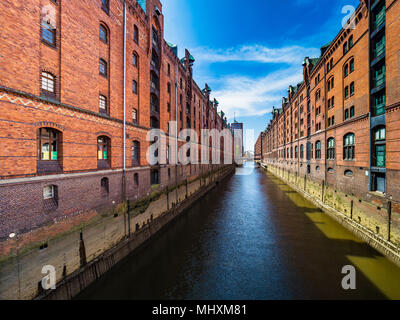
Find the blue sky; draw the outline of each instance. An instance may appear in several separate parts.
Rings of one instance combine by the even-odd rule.
[[[296,84],[302,80],[302,62],[305,56],[318,57],[320,53],[320,47],[333,39],[341,28],[342,21],[348,12],[341,13],[345,5],[357,7],[359,0],[251,0],[244,1],[233,0],[162,0],[165,19],[165,39],[178,45],[180,57],[184,55],[184,48],[188,49],[196,59],[194,67],[194,77],[200,88],[207,82],[213,90],[212,94],[220,103],[220,108],[227,113],[229,121],[233,121],[234,113],[237,120],[245,123],[245,129],[255,129],[255,139],[266,126],[273,106],[281,107],[281,98],[287,94],[287,89],[290,84]],[[254,141],[251,137],[245,146],[246,150],[252,150]]]

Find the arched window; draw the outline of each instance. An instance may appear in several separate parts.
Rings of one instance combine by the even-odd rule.
[[[42,173],[61,172],[61,167],[59,162],[60,156],[61,132],[51,128],[40,128],[37,133],[38,147],[38,173]]]
[[[349,39],[348,44],[349,42],[349,48],[350,50],[353,46],[353,36],[350,36]]]
[[[58,157],[59,143],[60,135],[58,131],[54,129],[48,128],[40,128],[38,135],[38,145],[39,149],[38,152],[39,160],[44,161],[58,161]]]
[[[354,160],[355,156],[355,136],[353,133],[349,133],[344,136],[344,142],[343,159],[346,160]]]
[[[108,43],[108,33],[107,28],[103,25],[102,24],[100,25],[99,34],[100,40],[104,42],[104,43]]]
[[[317,141],[315,145],[315,158],[317,159],[321,159],[321,142],[319,141]]]
[[[346,170],[344,173],[345,176],[349,177],[353,177],[353,172],[350,170]]]
[[[133,52],[132,57],[132,62],[133,66],[138,67],[138,56],[136,52]]]
[[[132,89],[133,93],[137,94],[138,92],[138,84],[136,80],[133,80],[132,83]]]
[[[304,145],[301,145],[300,148],[300,158],[303,159],[304,157]]]
[[[334,160],[335,158],[335,140],[334,138],[330,138],[329,140],[328,138],[327,159],[330,160]]]
[[[50,73],[46,72],[42,72],[41,87],[42,94],[46,95],[44,96],[49,96],[54,98],[56,96],[55,83],[55,76]]]
[[[373,131],[373,151],[372,158],[373,166],[380,167],[385,167],[386,165],[386,129],[384,126],[380,126]]]
[[[99,112],[102,114],[106,114],[108,113],[107,104],[107,98],[104,96],[103,95],[99,95]]]
[[[133,33],[134,37],[134,42],[138,44],[139,44],[139,30],[137,26],[135,24],[134,26],[134,35]]]
[[[351,59],[349,65],[350,72],[351,74],[354,70],[354,59]]]
[[[295,149],[295,159],[298,159],[298,146],[296,146]]]
[[[133,141],[132,150],[132,166],[140,166],[140,142],[136,141]]]
[[[344,68],[344,77],[347,77],[349,73],[349,66],[347,63]]]
[[[110,147],[111,143],[110,139],[106,136],[99,136],[97,140],[97,147],[98,153],[97,151],[98,164],[98,168],[101,169],[106,169],[110,168]]]

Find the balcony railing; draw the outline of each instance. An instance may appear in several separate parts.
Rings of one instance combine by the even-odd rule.
[[[159,106],[155,104],[151,104],[151,112],[158,113],[159,113]]]
[[[386,105],[384,101],[383,103],[382,103],[375,105],[374,110],[374,114],[377,116],[385,113],[385,107]]]
[[[157,91],[159,91],[159,87],[158,84],[154,83],[156,82],[151,81],[151,88]]]
[[[385,82],[385,72],[382,73],[382,74],[375,76],[374,81],[374,86],[375,88],[380,86],[384,84]]]
[[[384,7],[383,7],[380,12],[376,14],[375,19],[375,25],[374,23],[375,30],[381,26],[385,21],[385,12],[386,8]]]
[[[383,54],[385,51],[385,45],[384,43],[382,44],[376,45],[375,49],[373,50],[374,58],[376,58]]]
[[[158,62],[152,59],[151,61],[151,65],[154,69],[158,69]]]

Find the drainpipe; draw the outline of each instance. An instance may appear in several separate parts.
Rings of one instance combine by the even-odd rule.
[[[125,180],[126,162],[126,109],[126,0],[124,0],[124,25],[123,56],[123,177]],[[126,195],[124,191],[124,199]],[[124,190],[125,192],[125,187]]]
[[[126,32],[127,34],[126,25],[126,0],[124,0],[124,18],[123,16],[124,24],[123,47],[123,170],[122,185],[123,201],[126,201]],[[129,207],[127,211],[128,219],[128,235],[130,235],[130,218]]]
[[[175,120],[176,124],[175,137],[175,173],[176,187],[178,186],[178,102],[178,70],[179,72],[178,64],[175,64]],[[176,202],[178,203],[178,188],[176,188]]]

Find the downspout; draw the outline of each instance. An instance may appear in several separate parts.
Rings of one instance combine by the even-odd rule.
[[[126,201],[126,144],[126,32],[127,34],[126,25],[126,0],[124,0],[124,18],[123,16],[124,24],[123,47],[123,170],[122,185],[123,201]],[[130,217],[129,206],[127,211],[128,219],[128,236],[130,236]]]
[[[176,187],[178,186],[178,73],[179,69],[177,63],[175,66],[175,120],[176,124],[175,129],[175,173]],[[178,188],[176,188],[176,201],[178,202]]]
[[[123,56],[123,177],[125,181],[126,161],[126,108],[126,0],[124,0],[124,23]],[[124,188],[124,198],[126,197],[125,190]]]

